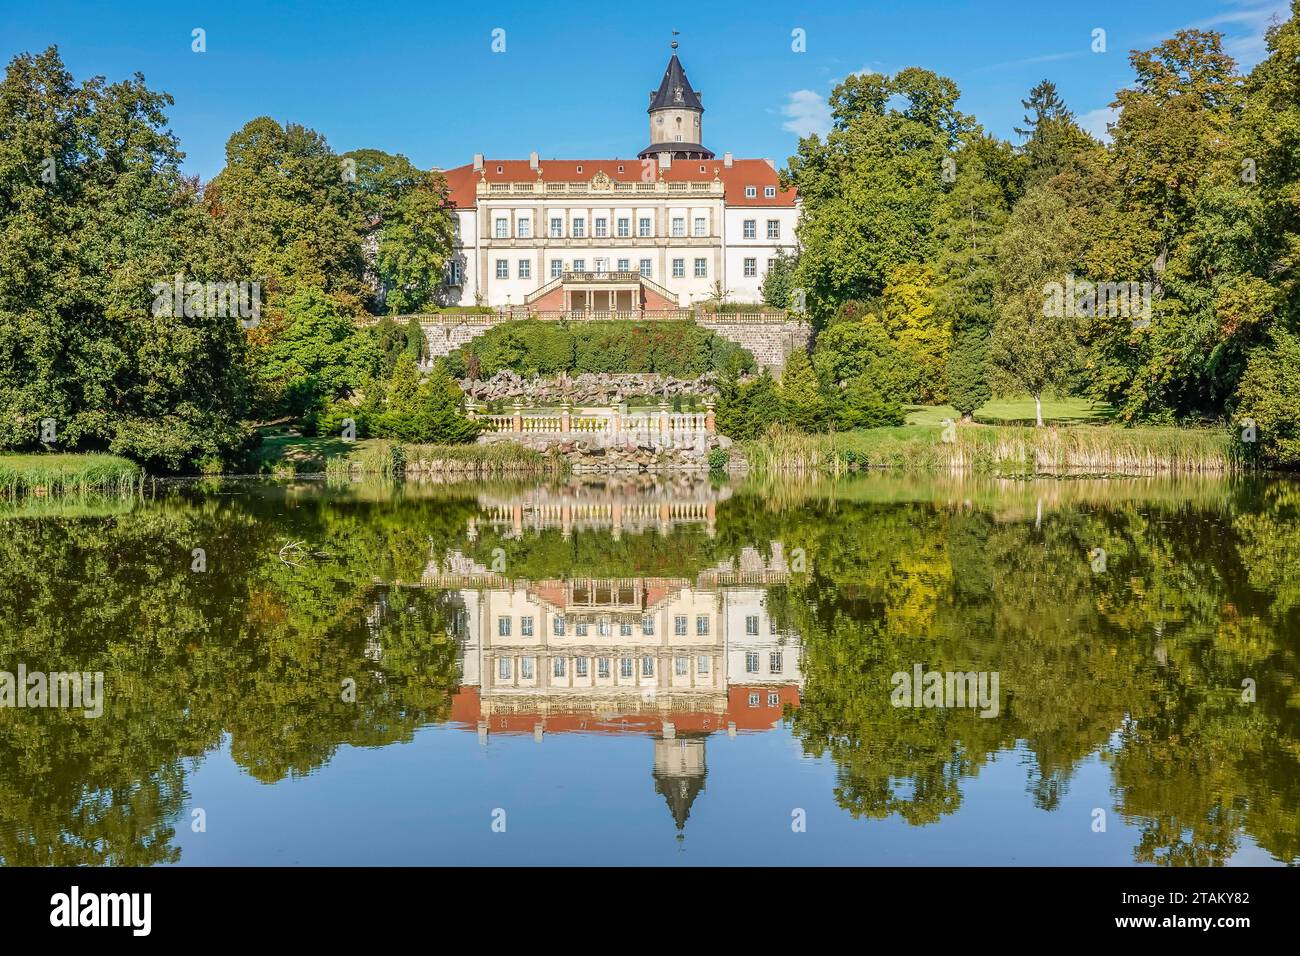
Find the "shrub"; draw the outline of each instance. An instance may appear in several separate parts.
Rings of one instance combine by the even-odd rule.
[[[560,373],[658,373],[680,377],[693,377],[709,372],[721,372],[730,367],[743,372],[755,368],[753,357],[747,350],[690,321],[639,323],[628,321],[583,322],[576,323],[527,320],[500,325],[449,355],[446,365],[451,376],[464,378],[476,361],[478,376],[487,378],[506,368],[523,374],[551,376]]]

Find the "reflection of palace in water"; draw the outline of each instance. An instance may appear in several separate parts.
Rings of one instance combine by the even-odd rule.
[[[458,606],[454,630],[463,647],[462,685],[453,703],[452,720],[475,731],[485,744],[491,734],[531,734],[540,742],[549,734],[575,732],[648,735],[654,739],[654,781],[667,800],[680,830],[705,778],[705,741],[711,734],[761,731],[775,727],[785,712],[799,706],[802,685],[800,637],[778,627],[768,612],[768,587],[785,583],[789,571],[782,546],[773,541],[766,557],[754,547],[691,578],[594,578],[527,580],[494,573],[455,551],[428,565],[422,584],[449,590]],[[510,502],[482,502],[484,516],[471,521],[466,534],[473,540],[485,520],[516,536],[541,527],[559,527],[564,534],[597,529],[639,530],[652,525],[702,523],[712,533],[716,501],[707,489],[692,495],[587,496],[565,501],[562,493],[537,494]]]

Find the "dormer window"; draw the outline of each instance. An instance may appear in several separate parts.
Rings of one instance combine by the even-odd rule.
[[[497,165],[496,169],[496,173],[498,174],[502,174],[503,172],[503,166],[501,165]]]
[[[624,165],[620,163],[617,167],[617,172],[622,173],[624,172]]]
[[[583,173],[583,166],[580,164],[576,166],[576,173],[580,174]]]
[[[765,189],[764,194],[766,198],[775,198],[776,194],[776,187],[772,186],[766,186]]]
[[[757,191],[755,186],[746,186],[745,191],[745,198],[756,198]]]
[[[705,173],[707,168],[703,165],[699,166],[699,170],[701,173]]]

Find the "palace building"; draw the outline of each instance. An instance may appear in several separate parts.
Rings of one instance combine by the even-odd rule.
[[[704,145],[702,96],[689,82],[673,42],[673,52],[658,88],[649,94],[649,145],[628,159],[542,160],[535,151],[528,159],[492,159],[476,153],[472,163],[445,171],[456,219],[455,249],[448,276],[448,304],[525,308],[530,312],[632,313],[687,308],[724,290],[729,300],[758,302],[763,278],[778,254],[793,252],[800,205],[795,190],[781,188],[772,159],[738,159],[728,152],[719,157]]]

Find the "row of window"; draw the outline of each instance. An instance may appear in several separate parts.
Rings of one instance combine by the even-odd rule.
[[[509,217],[496,217],[494,223],[494,238],[501,239],[511,238]],[[517,219],[514,237],[524,239],[532,238],[531,217],[521,217]],[[596,217],[593,221],[592,238],[609,238],[609,220],[605,217]],[[616,219],[614,236],[618,238],[631,238],[631,218],[621,217]],[[573,217],[570,236],[574,238],[587,238],[586,217]],[[680,238],[686,236],[686,219],[682,217],[672,217],[670,227],[671,237]],[[695,237],[705,237],[709,235],[707,217],[695,217],[691,235]],[[564,217],[551,217],[549,238],[564,238]],[[648,238],[653,236],[651,217],[643,217],[638,220],[637,238]],[[766,221],[766,235],[769,240],[779,240],[781,235],[780,220],[770,219]],[[746,219],[742,225],[743,239],[756,239],[758,220]]]
[[[758,652],[750,651],[746,653],[745,672],[751,674],[758,674],[760,670],[760,656]],[[769,653],[769,674],[781,674],[783,669],[783,652],[778,652]]]
[[[510,262],[506,259],[496,259],[495,264],[495,277],[499,280],[510,279]],[[743,275],[747,278],[756,278],[758,274],[757,257],[745,257],[743,261]],[[671,274],[673,278],[684,278],[686,274],[686,259],[674,257],[671,261]],[[708,278],[707,257],[694,258],[693,273],[695,278]],[[531,279],[531,259],[518,259],[516,279]],[[643,258],[639,260],[639,274],[646,278],[653,278],[653,264],[651,259]],[[549,275],[551,279],[560,278],[565,270],[561,259],[551,259]],[[460,285],[460,265],[454,261],[449,264],[449,284]],[[631,259],[621,258],[616,260],[615,272],[631,272]],[[605,274],[608,270],[608,259],[596,258],[594,262],[596,274]],[[586,272],[586,259],[574,258],[570,272]],[[776,260],[768,259],[768,269],[772,268]]]
[[[553,635],[559,637],[567,636],[569,623],[564,615],[557,615],[551,618]],[[521,636],[534,636],[535,618],[529,614],[519,617]],[[708,615],[697,615],[695,621],[695,632],[697,636],[708,636],[710,632],[710,619]],[[507,615],[498,616],[498,636],[507,637],[512,635],[513,619]],[[674,620],[674,634],[678,636],[687,635],[689,620],[687,615],[675,615]],[[641,618],[640,629],[643,636],[655,636],[655,620],[653,616],[646,615]],[[589,622],[576,620],[573,625],[574,636],[584,637],[589,635]],[[602,619],[596,625],[599,636],[611,636],[613,621]],[[633,635],[633,622],[623,621],[618,623],[619,636],[626,637]],[[758,616],[751,616],[746,618],[746,634],[758,634]]]
[[[535,657],[522,655],[518,660],[519,679],[530,680],[535,677]],[[498,659],[497,675],[499,681],[513,680],[515,658],[502,657]],[[573,657],[572,661],[574,677],[585,678],[589,676],[591,657]],[[622,656],[619,660],[619,676],[623,679],[632,679],[636,673],[636,659]],[[599,657],[595,659],[597,679],[607,679],[611,677],[613,657]],[[553,657],[551,661],[553,678],[567,678],[570,658]],[[651,678],[655,676],[656,659],[649,655],[640,657],[640,677]],[[678,656],[674,660],[674,674],[679,677],[689,676],[690,657]],[[705,654],[695,657],[697,675],[709,675],[711,670],[711,658]]]
[[[776,186],[764,186],[764,198],[775,198],[776,194]],[[756,198],[757,190],[756,186],[751,185],[745,187],[745,194],[746,198]]]

